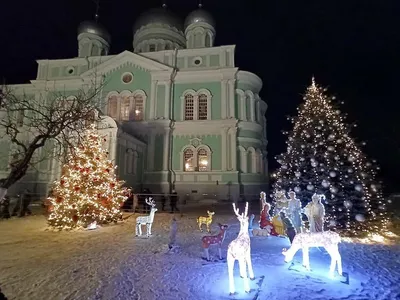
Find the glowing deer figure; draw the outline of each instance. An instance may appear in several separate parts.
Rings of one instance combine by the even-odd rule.
[[[208,232],[210,233],[210,226],[212,222],[213,216],[216,213],[214,212],[207,211],[208,216],[207,217],[203,216],[198,217],[197,220],[197,221],[200,231],[204,231],[202,229],[202,224],[205,224]]]
[[[303,266],[308,270],[310,270],[309,253],[309,247],[324,247],[328,253],[331,257],[330,276],[333,276],[337,264],[338,274],[342,276],[342,269],[341,256],[339,252],[338,245],[341,240],[339,234],[331,231],[326,231],[324,232],[306,233],[302,233],[296,234],[293,241],[291,246],[288,250],[284,249],[282,253],[285,257],[285,262],[290,262],[298,250],[302,248],[303,258]]]
[[[228,249],[227,255],[227,259],[229,278],[229,285],[230,295],[233,295],[235,292],[234,277],[233,273],[235,260],[238,260],[240,272],[240,276],[244,279],[244,289],[246,293],[250,293],[250,288],[248,279],[247,274],[247,268],[251,280],[255,280],[251,260],[251,256],[250,239],[248,229],[248,203],[246,201],[245,212],[240,215],[238,210],[233,202],[233,208],[236,215],[240,223],[240,231],[238,237],[229,244]]]
[[[150,205],[151,206],[151,210],[149,215],[147,216],[138,216],[136,219],[136,236],[142,235],[142,231],[141,226],[146,224],[147,234],[145,235],[150,236],[151,234],[151,230],[154,218],[155,213],[158,209],[156,208],[156,204],[153,198],[146,198],[145,200],[146,204]]]
[[[220,229],[220,231],[218,235],[208,236],[204,236],[202,239],[202,244],[206,258],[209,262],[210,259],[209,254],[209,248],[212,244],[218,246],[219,255],[219,259],[222,259],[221,247],[223,242],[225,238],[226,232],[228,225],[223,225],[219,223],[218,225]]]

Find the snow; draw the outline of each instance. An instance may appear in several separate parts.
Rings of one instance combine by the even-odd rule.
[[[201,237],[206,234],[197,230],[196,217],[206,214],[207,209],[215,211],[212,229],[216,234],[218,230],[217,222],[230,224],[223,245],[224,257],[229,242],[234,239],[239,231],[239,224],[229,204],[222,206],[206,206],[199,208],[192,207],[182,215],[175,215],[178,224],[177,247],[169,250],[169,229],[173,214],[157,212],[152,230],[153,234],[150,238],[134,237],[134,216],[125,214],[126,220],[120,224],[100,227],[95,230],[67,232],[56,232],[47,230],[45,217],[37,216],[0,221],[0,287],[8,299],[139,299],[146,300],[163,299],[298,299],[400,299],[400,245],[360,244],[344,242],[340,244],[344,272],[349,272],[349,284],[342,283],[343,277],[328,278],[330,258],[323,248],[310,248],[311,272],[305,271],[301,264],[301,249],[294,258],[294,266],[285,263],[281,248],[290,248],[287,238],[258,236],[251,238],[252,260],[256,280],[251,281],[252,293],[246,294],[242,293],[243,285],[236,262],[235,269],[235,284],[238,294],[234,296],[228,296],[228,270],[225,262],[205,262],[202,258]],[[218,260],[217,248],[210,248],[211,259]]]

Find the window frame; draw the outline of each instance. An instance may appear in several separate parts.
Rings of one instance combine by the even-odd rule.
[[[184,91],[181,97],[181,120],[184,121],[202,121],[211,120],[211,107],[212,95],[210,91],[206,89],[203,88],[196,91],[192,89],[187,89],[189,90]],[[193,96],[193,119],[187,119],[186,98],[189,95]],[[199,117],[200,113],[200,106],[199,99],[201,95],[205,95],[207,97],[206,108],[206,117],[202,117],[202,118]]]
[[[181,164],[182,162],[181,170],[188,173],[194,172],[198,173],[207,172],[211,172],[212,168],[211,169],[212,163],[212,152],[209,146],[205,145],[206,144],[202,144],[197,147],[195,147],[192,145],[188,145],[183,148],[181,152]],[[192,156],[193,162],[192,170],[186,170],[186,159],[185,154],[188,150],[192,152]],[[205,151],[205,156],[204,154],[201,156],[207,157],[207,166],[203,168],[201,168],[199,164],[200,160],[200,151]]]
[[[145,121],[145,115],[147,95],[143,90],[136,90],[132,92],[127,90],[120,93],[113,91],[109,93],[106,97],[106,106],[107,115],[117,121],[125,121],[123,122],[132,121]],[[140,117],[139,120],[136,116],[137,99],[140,95],[141,99],[141,104]],[[115,101],[116,103],[116,115],[112,114],[112,109],[114,110],[110,104]],[[127,109],[128,106],[123,104],[127,104],[129,101],[129,108]],[[122,111],[125,107],[126,111]]]

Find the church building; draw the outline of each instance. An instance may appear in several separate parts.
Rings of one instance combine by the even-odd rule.
[[[77,39],[77,58],[66,59],[38,60],[37,78],[28,84],[13,85],[17,92],[38,97],[52,89],[61,91],[71,98],[95,80],[103,82],[101,96],[104,106],[102,112],[106,116],[99,125],[99,129],[107,136],[107,145],[110,157],[118,167],[118,177],[123,180],[137,192],[147,187],[153,193],[170,193],[173,189],[182,196],[189,194],[191,199],[200,199],[215,195],[222,199],[236,199],[241,195],[256,195],[267,188],[268,180],[266,118],[267,104],[259,96],[262,85],[261,79],[253,73],[238,69],[235,64],[235,45],[215,46],[216,25],[212,16],[201,7],[192,11],[183,22],[165,7],[150,10],[139,17],[133,27],[133,51],[127,50],[115,55],[110,55],[111,37],[107,30],[96,21],[85,21],[79,25]],[[46,194],[54,180],[59,178],[61,169],[59,160],[49,159],[40,162],[36,171],[32,169],[15,188],[27,187],[36,194]],[[2,152],[11,150],[6,141],[0,141]],[[6,174],[7,162],[0,172]]]

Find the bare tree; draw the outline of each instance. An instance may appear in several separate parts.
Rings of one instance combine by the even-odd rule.
[[[94,84],[94,88],[83,88],[72,96],[65,93],[48,91],[44,93],[30,95],[8,87],[3,87],[0,93],[0,139],[10,142],[10,150],[8,154],[9,166],[7,170],[8,175],[0,180],[0,200],[4,197],[10,187],[24,177],[29,168],[35,167],[41,160],[49,159],[54,155],[58,157],[64,157],[66,149],[73,149],[77,137],[79,137],[83,127],[97,120],[101,106],[100,94],[102,87]],[[51,145],[51,151],[44,153],[45,145]]]

